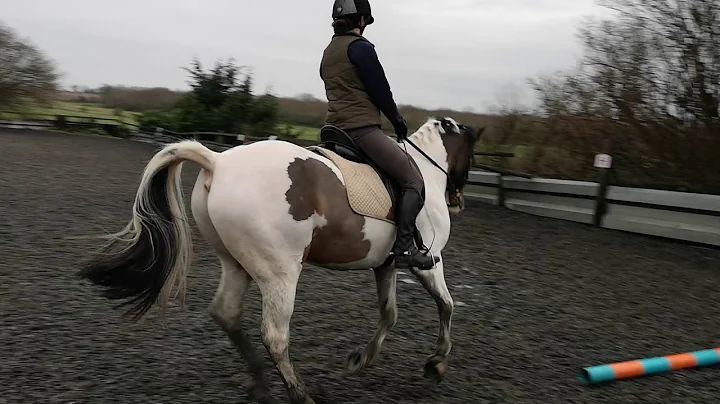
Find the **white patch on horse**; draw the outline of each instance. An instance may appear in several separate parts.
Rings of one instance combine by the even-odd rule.
[[[264,257],[250,257],[254,247],[263,250],[274,249],[273,255],[284,255],[300,260],[307,245],[311,242],[313,229],[324,225],[328,222],[321,216],[314,214],[302,221],[296,221],[289,212],[290,206],[286,199],[285,194],[292,184],[286,169],[294,159],[312,157],[312,153],[289,143],[278,141],[262,141],[234,148],[218,155],[213,181],[213,187],[208,199],[208,209],[214,225],[226,243],[237,244],[237,251],[233,254],[243,266],[253,266],[251,262]],[[260,239],[248,239],[247,235],[258,235]],[[238,239],[238,235],[245,235],[243,239]],[[253,171],[246,168],[253,167]]]

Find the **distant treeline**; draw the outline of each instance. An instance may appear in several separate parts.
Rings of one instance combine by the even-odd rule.
[[[173,107],[187,92],[171,90],[167,88],[159,87],[149,88],[105,85],[98,88],[82,88],[74,86],[73,91],[68,91],[59,93],[58,98],[64,101],[85,103],[86,102],[96,102],[107,108],[118,109],[128,111],[143,112],[151,110],[167,110]]]
[[[187,92],[172,90],[160,87],[156,88],[148,88],[104,85],[98,88],[76,88],[75,98],[68,93],[62,98],[68,101],[85,102],[96,101],[108,108],[139,112],[154,111],[166,111],[172,108]],[[287,124],[316,127],[324,125],[327,108],[326,102],[305,94],[294,97],[277,97],[278,105],[278,121]],[[469,125],[483,126],[489,124],[496,116],[449,110],[428,110],[411,106],[400,106],[401,111],[411,127],[419,127],[429,116],[451,116]],[[391,130],[391,126],[385,119],[386,129]],[[90,93],[100,98],[89,97]]]

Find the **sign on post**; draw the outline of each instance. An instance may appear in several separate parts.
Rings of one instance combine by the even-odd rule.
[[[596,154],[594,160],[594,167],[599,168],[607,169],[611,168],[612,164],[612,156],[611,156],[607,154]]]

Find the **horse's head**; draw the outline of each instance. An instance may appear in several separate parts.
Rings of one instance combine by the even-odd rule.
[[[447,170],[450,177],[447,182],[446,197],[446,201],[449,209],[452,214],[458,214],[463,211],[465,206],[463,190],[468,178],[469,172],[473,164],[474,147],[485,128],[484,126],[477,131],[475,128],[457,123],[454,119],[447,117],[443,118],[434,118],[434,124],[438,129],[447,154]]]

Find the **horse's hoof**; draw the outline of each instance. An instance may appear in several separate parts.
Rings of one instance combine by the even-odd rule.
[[[255,398],[255,402],[259,404],[277,404],[277,401],[273,399],[268,395],[263,395],[263,396]]]
[[[354,375],[358,373],[365,367],[365,361],[364,348],[358,347],[347,355],[344,361],[344,366],[347,376]]]
[[[443,358],[434,356],[429,358],[424,367],[424,377],[430,379],[436,383],[440,383],[442,380],[447,370],[447,365]]]
[[[252,382],[246,389],[248,395],[251,401],[253,401],[259,404],[275,404],[278,402],[272,398],[270,394],[269,390],[267,386],[260,383]]]

